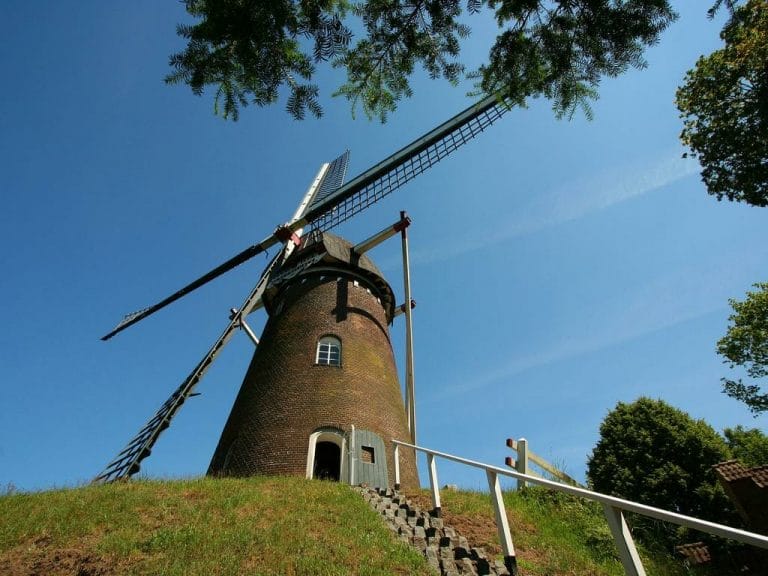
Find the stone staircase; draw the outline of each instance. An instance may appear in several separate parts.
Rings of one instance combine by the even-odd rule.
[[[488,558],[483,548],[471,548],[466,539],[460,535],[440,518],[411,504],[403,495],[394,490],[360,486],[356,488],[373,509],[380,513],[390,528],[403,540],[424,554],[430,567],[443,576],[471,575],[476,576],[490,575],[495,576],[509,576],[510,572],[502,561]]]

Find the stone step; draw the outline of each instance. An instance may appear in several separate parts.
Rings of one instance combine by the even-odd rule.
[[[502,561],[488,558],[483,549],[470,546],[466,538],[457,533],[455,529],[445,524],[442,518],[433,517],[429,512],[411,504],[404,495],[394,490],[363,487],[355,488],[376,512],[383,517],[387,525],[402,540],[421,552],[425,557],[430,567],[442,576],[509,576],[509,572]]]

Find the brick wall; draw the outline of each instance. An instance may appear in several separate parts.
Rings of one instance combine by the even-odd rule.
[[[310,435],[320,427],[333,427],[348,432],[352,426],[377,433],[385,443],[390,484],[394,483],[394,464],[391,451],[390,439],[408,440],[406,418],[384,310],[372,285],[355,285],[347,264],[339,263],[335,270],[312,272],[293,280],[276,298],[271,309],[280,311],[269,318],[212,460],[208,473],[241,476],[260,474],[305,475]],[[315,365],[316,342],[324,335],[334,335],[342,341],[342,367]],[[414,457],[401,450],[401,482],[404,486],[419,486]]]

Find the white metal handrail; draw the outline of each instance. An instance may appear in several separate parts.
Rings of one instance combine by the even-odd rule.
[[[487,476],[493,501],[497,527],[505,558],[505,563],[513,575],[517,573],[514,549],[498,479],[499,475],[515,478],[602,503],[608,524],[618,548],[621,561],[628,576],[645,576],[645,572],[636,549],[630,532],[623,515],[623,511],[631,511],[639,514],[763,548],[768,549],[768,536],[726,526],[593,491],[498,467],[400,441],[393,440],[394,447],[395,481],[396,488],[400,483],[399,450],[401,446],[426,454],[428,465],[433,504],[436,514],[440,515],[441,507],[436,461],[437,457],[484,470]]]

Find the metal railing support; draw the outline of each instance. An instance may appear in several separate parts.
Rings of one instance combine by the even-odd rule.
[[[636,548],[629,528],[624,517],[622,510],[606,503],[602,503],[603,508],[608,525],[611,531],[618,550],[620,559],[622,563],[627,576],[647,576]]]
[[[395,481],[394,488],[399,491],[400,487],[400,465],[399,452],[400,446],[396,444],[394,448],[394,461],[395,477]]]
[[[349,440],[349,452],[348,456],[349,474],[349,485],[356,486],[356,459],[355,426],[351,425]]]
[[[396,318],[400,315],[405,313],[406,308],[406,304],[404,301],[404,303],[396,307],[392,318]],[[411,309],[415,308],[416,304],[415,300],[411,299],[410,304]]]
[[[400,220],[394,224],[384,229],[378,233],[363,241],[354,246],[352,250],[357,254],[361,255],[370,250],[409,226],[411,221],[405,212],[401,210]]]
[[[437,473],[437,468],[434,454],[427,454],[430,483],[432,493],[433,511],[436,517],[441,517],[441,505],[439,489],[439,483]]]
[[[245,332],[249,339],[253,342],[255,346],[259,346],[259,340],[253,331],[250,327],[246,322],[244,316],[240,316],[238,323],[239,327]],[[238,311],[236,308],[230,308],[230,320],[234,319],[237,315]]]
[[[517,576],[517,567],[514,547],[505,508],[500,484],[497,473],[491,470],[486,470],[487,479],[494,506],[495,517],[498,534],[504,555],[504,562],[511,576]]]
[[[440,499],[435,458],[439,457],[485,471],[494,500],[497,526],[502,544],[509,543],[509,547],[504,549],[506,554],[509,549],[508,569],[512,575],[517,573],[511,535],[506,539],[509,528],[498,482],[498,476],[505,476],[547,487],[556,491],[598,502],[603,506],[608,523],[619,550],[620,557],[627,576],[646,576],[643,567],[622,512],[627,511],[690,528],[718,536],[731,539],[768,550],[768,536],[763,535],[688,516],[589,490],[585,488],[557,482],[478,462],[450,454],[429,449],[398,440],[393,440],[396,462],[401,446],[427,455],[433,501],[438,515],[440,510]],[[399,468],[396,463],[396,480],[399,483]]]

